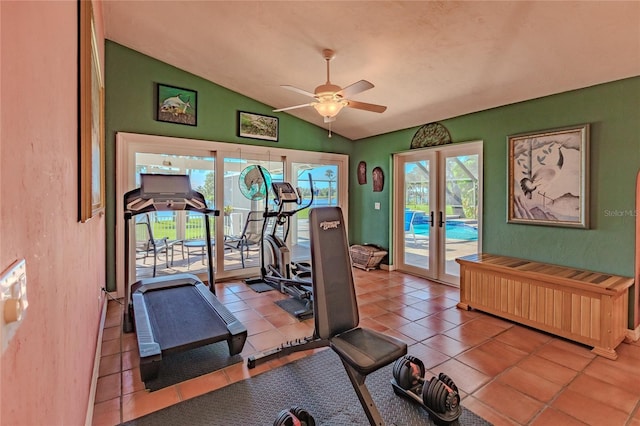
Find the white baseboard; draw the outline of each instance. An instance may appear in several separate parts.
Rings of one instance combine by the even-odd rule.
[[[105,293],[103,301],[101,316],[95,351],[93,371],[91,380],[90,393],[89,395],[85,421],[85,426],[92,426],[93,418],[97,382],[99,375],[99,370],[101,358],[102,339],[107,310],[108,298]]]
[[[626,337],[625,341],[626,340],[634,342],[638,341],[640,338],[640,325],[634,329],[627,329]]]

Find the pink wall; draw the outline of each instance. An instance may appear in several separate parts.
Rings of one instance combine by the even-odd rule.
[[[640,325],[640,170],[637,175],[636,188],[636,236],[635,243],[636,241],[635,252],[635,275],[634,298],[634,328],[638,328]]]
[[[17,259],[26,258],[29,306],[25,319],[1,359],[1,392],[0,423],[8,425],[82,425],[85,421],[103,298],[100,288],[105,284],[105,223],[103,217],[97,217],[84,224],[77,223],[77,5],[75,1],[51,2],[16,2],[0,1],[1,32],[0,95],[2,108],[0,118],[0,270],[4,270]]]

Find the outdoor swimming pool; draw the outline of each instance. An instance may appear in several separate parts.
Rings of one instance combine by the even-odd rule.
[[[477,228],[463,223],[447,222],[445,232],[447,239],[452,239],[472,241],[477,241],[478,237],[478,233]],[[413,227],[416,235],[427,236],[429,235],[430,227],[428,223],[423,224],[415,224]]]

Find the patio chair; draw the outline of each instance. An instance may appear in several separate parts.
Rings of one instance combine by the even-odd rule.
[[[157,262],[159,254],[164,253],[165,255],[166,267],[169,268],[169,250],[171,250],[171,265],[173,265],[173,251],[174,245],[181,242],[180,240],[170,240],[166,237],[158,239],[154,238],[149,214],[145,214],[142,221],[136,222],[136,259],[142,259],[145,265],[147,257],[153,257],[153,277],[156,277],[157,266]]]
[[[404,225],[405,236],[409,231],[412,234],[413,238],[413,242],[416,243],[416,239],[415,230],[413,224],[414,218],[417,212],[409,210],[405,210]]]
[[[240,251],[242,266],[242,268],[245,268],[245,258],[249,258],[249,251],[252,247],[260,249],[260,244],[262,237],[262,222],[264,219],[262,211],[249,211],[241,234],[239,235],[225,235],[224,244],[226,248],[236,249]]]

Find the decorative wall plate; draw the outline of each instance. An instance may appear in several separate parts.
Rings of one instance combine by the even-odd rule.
[[[410,149],[422,148],[427,147],[447,144],[452,142],[451,137],[447,129],[439,123],[428,123],[419,128],[412,139]]]
[[[367,183],[366,170],[366,162],[362,161],[360,161],[358,165],[358,169],[357,174],[358,182],[361,186],[362,185]]]
[[[373,191],[375,192],[379,192],[383,191],[384,187],[384,173],[381,167],[375,167],[372,172],[373,180]]]

